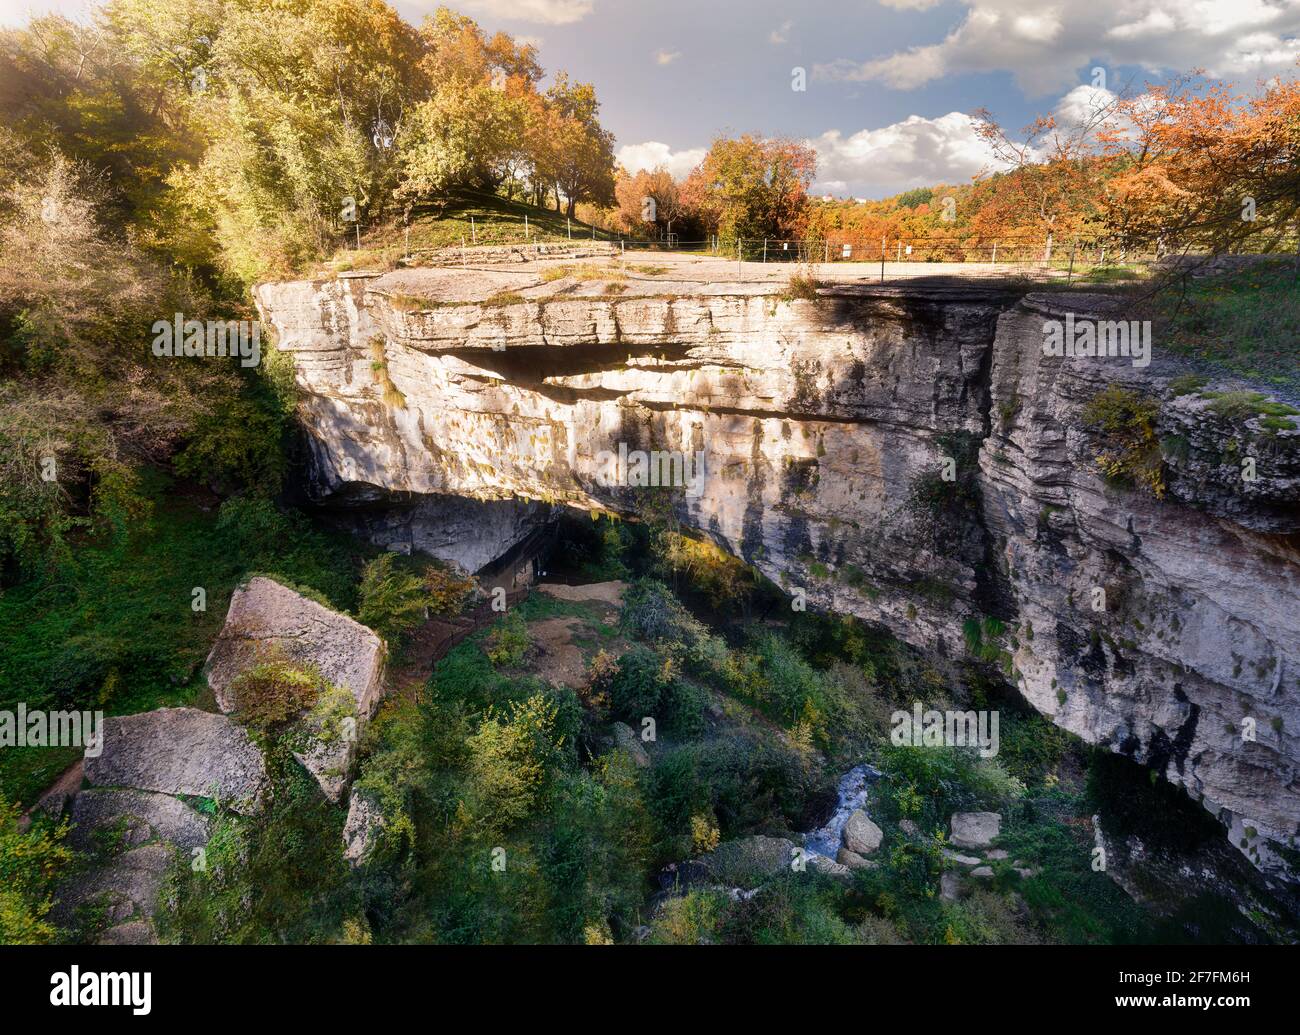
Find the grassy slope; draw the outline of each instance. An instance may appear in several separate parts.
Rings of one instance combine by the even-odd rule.
[[[567,241],[571,237],[576,242],[592,239],[593,227],[575,218],[568,225],[563,213],[483,193],[466,191],[454,197],[444,206],[417,209],[411,217],[409,243],[411,251],[477,244],[481,246],[529,242],[538,243]],[[330,259],[325,267],[337,271],[366,268],[391,268],[405,253],[407,242],[405,226],[399,220],[381,224],[362,233],[360,251],[356,250],[355,236],[351,238]],[[619,236],[601,228],[594,228],[598,240],[617,240]],[[525,216],[528,222],[528,231],[525,237]]]

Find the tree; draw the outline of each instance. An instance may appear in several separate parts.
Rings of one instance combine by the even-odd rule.
[[[563,196],[566,214],[571,218],[579,201],[608,204],[614,200],[614,182],[613,135],[601,128],[597,119],[599,106],[592,84],[571,83],[567,74],[561,71],[546,94],[549,109],[546,131],[552,143],[538,174],[556,185],[557,212]]]
[[[812,148],[798,141],[777,139],[767,140],[746,134],[736,139],[716,138],[700,166],[692,172],[682,190],[685,203],[709,230],[717,233],[723,241],[765,237],[797,239],[806,231],[808,215],[808,190],[816,171],[816,155]]]
[[[1015,137],[1005,130],[987,109],[978,109],[972,117],[976,132],[1007,172],[993,201],[976,226],[990,237],[1002,236],[1022,228],[1044,236],[1043,261],[1050,261],[1054,241],[1063,234],[1078,233],[1097,209],[1103,165],[1098,151],[1115,121],[1119,99],[1099,96],[1079,122],[1068,123],[1054,115],[1038,117]]]
[[[621,168],[615,183],[615,193],[620,221],[630,232],[651,233],[657,237],[666,232],[673,223],[680,221],[684,211],[678,186],[671,175],[660,167],[652,171],[641,170],[630,176]]]
[[[1187,248],[1202,247],[1213,253],[1246,249],[1266,252],[1296,245],[1300,203],[1300,82],[1275,79],[1253,98],[1234,94],[1229,84],[1213,83],[1207,87],[1180,78],[1121,103],[1119,123],[1108,139],[1108,151],[1116,171],[1107,197],[1106,218],[1109,230],[1126,242],[1161,240]]]

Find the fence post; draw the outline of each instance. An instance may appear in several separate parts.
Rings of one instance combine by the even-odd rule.
[[[764,238],[763,243],[763,254],[762,261],[766,264],[767,256],[767,238]]]
[[[471,214],[471,237],[472,243],[476,245],[476,228],[475,219]]]
[[[572,237],[571,222],[570,218],[566,216],[566,224],[567,236],[571,241]]]
[[[885,271],[886,250],[887,246],[887,238],[882,236],[881,270],[880,275],[880,282],[883,283]]]
[[[1075,259],[1075,254],[1077,246],[1077,239],[1072,244],[1070,255],[1069,266],[1067,277],[1067,285],[1072,281],[1072,276]]]
[[[409,225],[405,228],[405,258],[409,260],[410,256],[409,237],[410,230]]]
[[[998,241],[994,240],[992,248],[992,256],[991,260],[992,264],[996,264],[997,242]]]
[[[742,276],[741,255],[741,240],[738,236],[737,243],[737,253],[738,273],[738,277]]]
[[[528,215],[525,213],[524,218],[525,237],[527,241],[529,237],[529,224]]]

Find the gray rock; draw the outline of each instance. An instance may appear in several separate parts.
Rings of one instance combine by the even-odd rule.
[[[968,867],[977,865],[982,861],[977,857],[954,852],[946,848],[942,852],[943,857],[948,860],[957,864]]]
[[[222,804],[244,814],[256,810],[267,783],[264,760],[245,729],[227,717],[190,708],[164,708],[150,712],[104,719],[104,747],[99,757],[85,759],[85,779],[93,786],[148,790],[170,795],[186,795],[219,798]]]
[[[899,829],[906,835],[913,838],[919,836],[919,829],[914,821],[909,818],[904,818],[899,821]]]
[[[189,851],[208,842],[208,820],[188,804],[169,795],[131,789],[106,789],[86,788],[73,799],[70,817],[73,824],[68,841],[82,852],[97,847],[96,831],[120,832],[122,845],[132,847],[156,841],[163,841]]]
[[[378,836],[385,826],[384,816],[376,801],[364,790],[355,790],[352,794],[343,834],[344,842],[344,858],[355,868],[367,862]]]
[[[159,892],[165,872],[173,857],[173,850],[159,845],[142,845],[128,850],[65,885],[53,915],[61,926],[72,926],[81,907],[101,906],[109,924],[119,924],[130,919],[152,917],[156,909]]]
[[[973,877],[984,879],[990,879],[994,876],[994,872],[992,868],[987,866],[979,866],[970,871]]]
[[[1002,849],[995,849],[986,853],[986,857],[990,860],[998,861],[1007,859],[1009,856],[1008,852]]]
[[[844,847],[857,855],[864,856],[874,853],[879,847],[883,838],[883,832],[862,809],[858,809],[851,814],[843,829],[842,839]]]
[[[638,767],[648,767],[651,763],[650,757],[632,728],[621,722],[614,722],[612,728],[617,747],[630,755]]]
[[[817,873],[837,879],[844,880],[851,878],[853,870],[848,866],[820,855],[812,854],[808,856],[807,868]]]
[[[150,945],[157,944],[157,937],[151,924],[144,920],[132,920],[115,925],[103,932],[98,939],[98,944],[105,945]]]
[[[234,591],[223,628],[207,660],[206,675],[222,711],[229,713],[235,706],[230,684],[251,666],[281,650],[293,663],[315,668],[330,685],[347,690],[353,697],[359,717],[370,718],[381,696],[385,656],[384,642],[371,629],[268,578],[256,577]]]
[[[955,902],[960,898],[961,880],[957,873],[949,870],[942,873],[940,877],[940,898],[946,902]]]
[[[998,813],[988,812],[955,813],[951,819],[952,828],[950,842],[955,846],[961,848],[985,848],[1000,834],[1002,816]]]
[[[840,847],[835,861],[851,869],[878,869],[878,863],[867,859],[851,851],[845,847]]]

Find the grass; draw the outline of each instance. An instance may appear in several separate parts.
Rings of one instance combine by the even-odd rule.
[[[622,282],[626,280],[626,271],[616,266],[603,266],[593,263],[583,263],[575,265],[562,265],[545,270],[542,274],[543,281],[549,282],[569,277],[581,282],[599,281]]]
[[[1300,394],[1300,278],[1293,262],[1278,260],[1211,277],[1189,280],[1181,298],[1176,288],[1167,290],[1156,299],[1159,318],[1157,343],[1167,350],[1205,362],[1213,367],[1265,384]]]
[[[570,227],[563,213],[478,192],[464,191],[452,198],[443,206],[418,209],[411,219],[409,230],[409,247],[412,251],[467,246],[565,242],[569,240]],[[369,268],[391,269],[406,252],[408,239],[405,226],[398,220],[376,226],[362,234],[360,250],[344,245],[337,250],[327,265],[334,271]],[[575,219],[571,221],[572,240],[576,243],[592,240],[592,226]],[[596,228],[597,240],[618,239],[607,230]],[[525,216],[528,221],[528,232],[525,238]]]

